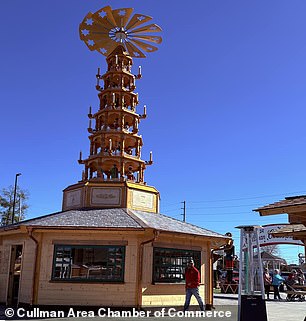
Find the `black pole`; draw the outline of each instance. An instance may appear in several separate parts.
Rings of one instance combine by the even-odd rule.
[[[16,200],[17,184],[17,180],[19,175],[20,177],[21,173],[17,173],[15,176],[14,192],[13,205],[12,219],[11,223],[14,224],[15,214],[15,207]]]
[[[186,222],[186,201],[184,201],[180,203],[183,203],[183,208],[180,209],[183,209],[183,215],[182,213],[183,217],[183,222]]]

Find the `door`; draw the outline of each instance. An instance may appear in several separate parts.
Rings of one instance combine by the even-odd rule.
[[[7,296],[7,304],[11,306],[12,305],[17,305],[19,297],[19,291],[20,277],[21,271],[22,255],[23,245],[12,245],[11,248],[10,264],[9,275],[8,289]]]

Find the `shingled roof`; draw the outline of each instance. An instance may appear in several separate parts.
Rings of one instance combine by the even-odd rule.
[[[228,238],[223,235],[207,229],[202,228],[192,224],[180,221],[176,219],[160,214],[151,213],[132,210],[128,210],[129,215],[134,215],[140,219],[146,227],[151,228],[162,231],[174,232],[204,236],[217,237]]]
[[[298,196],[295,196],[287,197],[283,200],[270,204],[267,205],[253,210],[258,212],[275,209],[287,208],[289,207],[301,205],[306,205],[306,195],[302,195]]]
[[[263,263],[264,261],[277,262],[278,262],[282,264],[287,264],[286,260],[282,258],[272,254],[265,251],[264,251],[260,253]],[[255,255],[255,257],[258,257],[258,255]]]
[[[36,218],[31,219],[0,228],[0,232],[13,228],[17,229],[21,226],[48,228],[69,228],[82,229],[86,228],[90,229],[99,228],[127,229],[142,230],[148,228],[155,229],[161,231],[181,233],[201,236],[223,238],[227,238],[226,236],[191,224],[180,221],[162,214],[158,214],[133,210],[124,208],[120,208],[116,209],[80,209],[54,213]]]
[[[40,227],[56,227],[63,228],[67,227],[94,228],[141,228],[143,227],[127,214],[123,209],[85,209],[77,210],[71,210],[60,212],[54,213],[40,217],[26,220],[13,225],[17,226],[20,225]]]

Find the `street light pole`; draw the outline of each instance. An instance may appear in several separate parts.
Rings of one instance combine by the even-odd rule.
[[[21,173],[17,173],[15,176],[14,192],[13,205],[12,219],[11,223],[14,224],[15,214],[15,207],[16,200],[17,184],[17,180],[19,175],[20,177]]]

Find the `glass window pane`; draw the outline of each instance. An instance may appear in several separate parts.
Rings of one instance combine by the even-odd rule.
[[[195,262],[195,266],[200,270],[201,262],[201,251],[183,250],[178,249],[158,248],[154,248],[153,253],[153,282],[174,283],[184,283],[184,274],[187,263],[192,257]]]
[[[120,282],[124,282],[124,270],[125,248],[124,246],[79,246],[75,245],[65,246],[56,245],[54,252],[54,259],[52,279],[57,280],[95,281]]]

